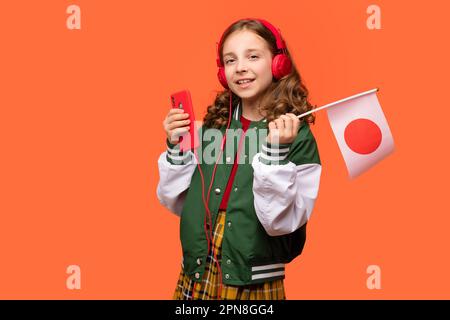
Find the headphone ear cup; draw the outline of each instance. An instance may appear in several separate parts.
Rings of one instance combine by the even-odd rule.
[[[226,80],[225,72],[223,67],[219,67],[217,75],[219,81],[224,88],[226,89],[230,88],[228,87],[227,78]]]
[[[287,75],[291,72],[292,68],[292,63],[288,56],[285,54],[278,54],[273,58],[272,63],[272,73],[274,77],[278,80],[283,77]]]

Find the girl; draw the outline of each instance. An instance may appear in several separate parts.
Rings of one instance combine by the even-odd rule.
[[[173,299],[286,299],[284,288],[285,266],[302,252],[306,235],[306,224],[309,219],[317,197],[321,173],[321,166],[317,145],[308,125],[315,120],[313,114],[300,120],[296,116],[312,109],[306,89],[278,30],[266,21],[258,19],[242,19],[227,28],[218,44],[218,54],[219,80],[226,90],[218,94],[213,104],[209,106],[199,135],[202,142],[199,152],[210,150],[215,161],[207,161],[205,154],[201,162],[197,153],[179,151],[178,137],[190,130],[188,116],[180,109],[171,109],[163,123],[167,136],[167,149],[158,160],[160,179],[157,189],[158,200],[171,211],[180,216],[180,235],[183,254],[182,267]],[[207,142],[210,130],[219,131],[222,144],[217,147],[217,141]],[[250,151],[256,147],[256,155]]]

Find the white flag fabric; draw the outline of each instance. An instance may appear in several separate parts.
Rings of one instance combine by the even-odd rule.
[[[388,155],[394,151],[394,143],[391,132],[376,95],[376,90],[372,90],[334,103],[334,105],[327,108],[328,118],[331,126],[346,164],[350,177],[354,178],[366,171]]]

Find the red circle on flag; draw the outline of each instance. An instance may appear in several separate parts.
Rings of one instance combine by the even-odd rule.
[[[378,125],[372,121],[368,119],[364,119],[360,118],[352,121],[346,127],[344,133],[344,138],[347,144],[351,150],[357,153],[362,154],[369,154],[373,152],[380,146],[382,138],[382,134],[380,129]]]

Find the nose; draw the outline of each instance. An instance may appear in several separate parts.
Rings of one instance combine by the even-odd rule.
[[[239,59],[241,60],[237,61],[236,68],[236,72],[239,73],[245,72],[249,69],[248,68],[246,64],[244,59]]]

